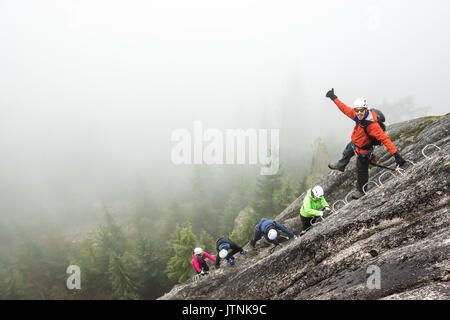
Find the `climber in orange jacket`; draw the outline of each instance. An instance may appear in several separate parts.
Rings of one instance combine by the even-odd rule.
[[[342,112],[356,123],[351,136],[351,141],[344,150],[342,159],[336,164],[330,164],[329,168],[335,170],[343,171],[353,155],[357,155],[357,191],[352,194],[352,198],[357,199],[364,195],[362,187],[368,182],[369,175],[368,172],[368,167],[371,161],[374,160],[372,155],[374,142],[378,141],[382,143],[394,157],[397,164],[401,166],[406,162],[401,156],[389,137],[380,126],[377,118],[377,114],[369,109],[365,98],[356,99],[354,103],[354,108],[349,107],[339,100],[335,93],[334,95],[334,88],[327,92],[326,97],[330,98],[338,107]]]

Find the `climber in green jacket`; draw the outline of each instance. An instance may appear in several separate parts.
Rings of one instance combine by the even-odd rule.
[[[329,205],[325,199],[324,194],[323,188],[320,186],[316,186],[313,188],[308,190],[304,199],[302,206],[300,210],[300,216],[302,224],[302,231],[300,235],[303,235],[306,231],[311,225],[311,222],[314,222],[317,217],[322,217],[325,211],[331,211]]]

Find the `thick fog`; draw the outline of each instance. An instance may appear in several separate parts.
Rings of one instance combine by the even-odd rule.
[[[201,121],[204,127],[222,130],[238,128],[280,129],[280,161],[286,163],[307,161],[311,142],[320,136],[336,158],[350,137],[353,125],[324,94],[333,87],[338,97],[350,106],[357,97],[366,97],[370,105],[382,108],[389,123],[426,115],[440,115],[449,111],[447,96],[450,74],[450,5],[448,1],[249,1],[173,0],[161,1],[0,1],[0,219],[6,221],[14,217],[46,212],[66,217],[97,210],[102,201],[125,201],[139,180],[145,181],[155,196],[187,190],[192,166],[173,164],[171,160],[172,131],[183,128],[193,132],[194,120]]]

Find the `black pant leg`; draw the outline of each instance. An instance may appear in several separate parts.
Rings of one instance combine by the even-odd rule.
[[[368,182],[369,176],[368,168],[369,166],[369,158],[367,157],[362,157],[360,154],[357,159],[357,190],[361,192],[363,192],[363,186]]]
[[[300,214],[302,225],[302,231],[304,231],[310,227],[311,225],[310,220],[311,222],[312,218],[305,217],[301,215]]]
[[[353,156],[355,155],[352,147],[352,143],[350,142],[343,151],[342,158],[338,161],[337,166],[340,170],[344,170],[347,165]]]
[[[217,253],[216,258],[215,266],[217,267],[220,266],[220,262],[221,258],[220,259],[219,253]]]

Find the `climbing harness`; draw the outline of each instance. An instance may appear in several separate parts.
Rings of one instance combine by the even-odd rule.
[[[369,149],[364,149],[368,147],[359,147],[352,143],[351,144],[352,148],[354,153],[357,158],[361,156],[361,157],[365,158],[366,156],[369,160],[369,162],[372,158],[373,154],[373,146],[371,145],[369,145]],[[360,153],[360,150],[363,150],[368,151],[368,154],[364,154]],[[356,150],[357,148],[358,150],[358,151]]]

